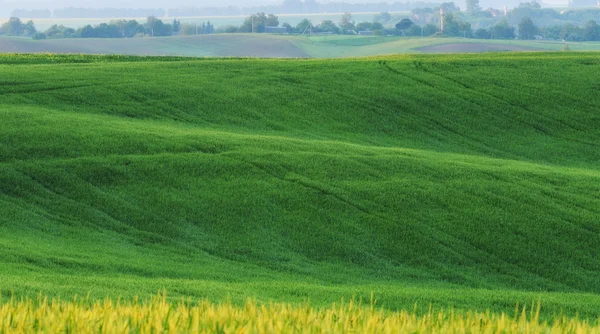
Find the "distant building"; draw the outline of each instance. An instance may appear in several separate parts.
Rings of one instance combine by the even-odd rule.
[[[367,31],[360,31],[359,30],[358,35],[373,35],[373,31],[365,30]]]
[[[284,27],[269,26],[265,26],[265,28],[264,32],[267,33],[274,33],[283,34],[288,33],[287,29]]]

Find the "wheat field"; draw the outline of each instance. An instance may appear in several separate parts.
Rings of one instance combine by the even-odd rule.
[[[206,333],[507,333],[600,333],[600,321],[593,322],[559,315],[553,322],[541,321],[539,317],[541,308],[539,304],[521,308],[517,306],[513,315],[503,313],[444,310],[431,309],[423,314],[405,310],[393,312],[380,308],[372,301],[369,306],[357,301],[342,302],[323,308],[314,308],[308,304],[296,305],[285,303],[264,304],[250,299],[243,305],[236,305],[230,302],[213,303],[205,300],[197,302],[186,300],[175,302],[168,300],[165,294],[159,294],[146,301],[141,301],[137,298],[129,301],[107,299],[93,302],[76,298],[68,301],[40,296],[36,299],[10,299],[0,305],[0,333],[13,333],[44,332],[51,333],[86,333],[90,332],[121,333],[176,333],[183,332]]]

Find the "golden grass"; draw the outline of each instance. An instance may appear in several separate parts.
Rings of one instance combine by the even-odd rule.
[[[260,304],[250,299],[243,307],[226,302],[217,304],[205,301],[194,304],[183,301],[176,303],[169,302],[164,295],[159,295],[146,302],[133,301],[125,302],[108,299],[92,303],[75,299],[71,302],[45,298],[18,300],[12,299],[0,305],[0,333],[21,333],[36,332],[59,333],[69,332],[74,333],[102,332],[109,333],[175,333],[182,332],[219,333],[415,333],[600,333],[600,320],[594,323],[576,318],[561,317],[550,323],[538,320],[540,307],[515,312],[514,316],[485,312],[455,312],[450,310],[430,311],[426,314],[420,315],[406,310],[393,312],[372,307],[366,307],[352,301],[320,309],[305,305],[300,306],[282,303]]]

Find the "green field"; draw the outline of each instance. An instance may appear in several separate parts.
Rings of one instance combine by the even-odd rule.
[[[442,307],[513,312],[515,306],[541,300],[543,318],[561,313],[597,319],[600,315],[600,99],[600,56],[596,53],[506,53],[477,55],[413,55],[333,60],[290,60],[143,58],[116,56],[0,55],[0,289],[2,296],[35,296],[40,292],[69,299],[75,294],[96,298],[149,296],[164,288],[173,299],[184,296],[245,301],[250,295],[262,303],[271,300],[326,305],[344,298],[371,299],[388,309]]]
[[[325,58],[358,57],[407,53],[447,53],[517,51],[561,51],[565,46],[565,42],[541,41],[494,40],[485,40],[454,38],[430,38],[359,36],[308,36],[253,34],[217,34],[211,35],[123,39],[61,39],[37,41],[24,38],[0,37],[0,53],[52,53],[117,54],[167,56],[216,57],[307,58]],[[600,42],[576,42],[567,44],[572,51],[600,51]]]

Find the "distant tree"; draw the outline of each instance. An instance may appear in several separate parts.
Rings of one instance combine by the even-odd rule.
[[[297,24],[295,29],[296,29],[298,33],[302,34],[307,28],[311,23],[308,19],[306,19],[306,18],[302,20]]]
[[[408,29],[404,30],[405,37],[406,36],[421,36],[421,34],[423,31],[422,27],[416,24],[412,24]]]
[[[245,19],[243,24],[240,26],[239,31],[242,32],[251,32],[260,33],[264,32],[267,21],[267,15],[263,12],[258,12],[260,13],[253,14]]]
[[[33,21],[30,20],[22,26],[22,31],[21,35],[30,37],[34,35],[37,31],[33,22]]]
[[[37,40],[44,40],[48,37],[45,34],[41,32],[36,32],[38,33],[33,34],[32,39]]]
[[[342,32],[342,33],[346,33],[355,29],[355,24],[350,13],[346,12],[342,16],[339,26]]]
[[[583,29],[583,38],[588,41],[600,41],[600,26],[593,20],[589,20],[586,24]]]
[[[457,36],[461,35],[461,30],[459,26],[459,22],[455,19],[455,16],[451,13],[445,13],[444,16],[444,29],[443,33],[446,35],[451,36]]]
[[[466,12],[470,15],[474,15],[481,11],[481,8],[479,4],[479,0],[466,0]]]
[[[414,24],[413,21],[407,18],[403,18],[397,23],[396,23],[395,27],[404,34],[405,34],[404,31],[408,29]]]
[[[205,29],[205,33],[207,34],[211,34],[215,32],[215,29],[213,24],[209,21],[207,21]]]
[[[86,25],[78,30],[78,34],[79,34],[81,38],[92,38],[96,37],[96,32],[94,28],[90,25]]]
[[[523,17],[519,23],[518,28],[519,28],[518,33],[518,38],[524,40],[526,40],[535,39],[535,35],[538,34],[538,29],[533,22],[530,17]]]
[[[506,19],[503,19],[495,25],[490,29],[490,34],[492,39],[514,39],[515,37],[515,28],[508,23]]]
[[[374,22],[386,23],[390,21],[391,21],[392,17],[390,13],[386,11],[384,12],[382,12],[374,16]]]
[[[286,29],[288,33],[294,33],[296,32],[294,27],[293,27],[288,23],[284,23],[283,22],[282,27]]]
[[[333,21],[329,20],[325,20],[321,22],[318,27],[319,30],[325,32],[330,32],[335,34],[339,34],[340,32],[339,28],[337,26]]]
[[[181,28],[181,22],[179,20],[175,19],[174,19],[171,25],[172,27],[172,31],[175,32],[180,32]]]
[[[239,28],[235,26],[231,25],[230,26],[226,26],[224,30],[225,33],[235,33],[239,31]]]
[[[122,28],[123,35],[126,37],[131,38],[139,34],[144,32],[144,26],[139,23],[135,20],[129,20],[125,22],[121,28]]]
[[[279,21],[277,16],[273,14],[268,14],[265,24],[267,26],[275,26],[273,27],[279,26]]]
[[[556,40],[560,39],[560,33],[562,29],[562,25],[550,25],[552,26],[547,26],[543,28],[542,35],[543,33],[544,38],[548,39],[552,39]]]
[[[197,32],[197,25],[195,24],[183,23],[180,28],[180,34],[183,35],[195,35]]]
[[[469,22],[465,21],[459,21],[458,24],[458,30],[459,32],[458,36],[461,36],[467,38],[472,38],[472,30],[471,25]]]
[[[575,25],[567,23],[568,24],[563,25],[563,26],[559,35],[562,40],[569,41],[583,41],[584,39],[583,35],[585,30]]]
[[[489,39],[490,37],[490,33],[488,30],[481,28],[479,29],[477,29],[474,34],[474,37],[478,39]]]
[[[15,36],[20,36],[23,34],[25,26],[19,18],[15,17],[11,17],[10,19],[1,26],[0,27],[0,34],[10,35]]]
[[[438,27],[436,25],[432,24],[427,24],[421,28],[423,28],[423,36],[429,36],[433,35],[438,31]]]
[[[118,26],[105,23],[100,24],[94,28],[95,33],[95,37],[100,38],[118,38],[122,37],[122,35],[120,31]]]
[[[441,3],[440,8],[442,8],[444,12],[445,13],[455,13],[460,12],[460,8],[453,2],[452,2]],[[439,8],[435,10],[436,12],[439,11]]]
[[[372,31],[373,29],[373,23],[371,22],[361,22],[356,25],[356,30],[359,31]]]
[[[172,35],[172,26],[169,24],[164,24],[163,21],[153,16],[148,16],[145,26],[147,35],[148,34],[151,36],[168,36]]]

